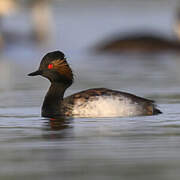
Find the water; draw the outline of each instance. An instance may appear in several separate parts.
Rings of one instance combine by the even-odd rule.
[[[138,21],[138,14],[133,21],[129,18],[133,16],[127,14],[124,8],[129,9],[128,5],[123,5],[124,12],[119,12],[116,1],[109,6],[108,2],[104,1],[104,6],[99,2],[91,5],[81,4],[75,6],[64,2],[61,6],[55,8],[59,8],[59,12],[55,11],[58,18],[55,22],[56,37],[53,45],[44,49],[35,47],[31,44],[19,45],[17,44],[6,47],[1,55],[0,68],[0,80],[1,84],[0,91],[0,179],[51,179],[113,179],[142,180],[146,179],[173,180],[179,179],[180,153],[180,108],[180,80],[179,67],[180,57],[178,54],[140,55],[135,54],[131,55],[112,56],[108,55],[98,55],[88,52],[88,47],[91,47],[106,34],[113,33],[121,27],[125,29],[133,24],[152,22],[151,27],[155,23],[157,28],[165,32],[171,34],[169,28],[170,21],[169,15],[173,8],[167,2],[163,4],[164,8],[170,11],[158,12],[159,2],[147,6],[155,10],[153,16],[141,19],[141,22]],[[105,87],[130,92],[138,95],[156,100],[159,108],[164,113],[156,116],[121,118],[88,118],[62,119],[59,121],[55,121],[40,117],[40,110],[43,99],[49,85],[48,81],[40,77],[27,77],[27,74],[37,69],[41,57],[47,52],[55,49],[60,49],[64,51],[75,73],[75,83],[66,93],[66,95],[88,88],[99,87]],[[122,20],[125,13],[127,20],[125,25],[121,20],[119,24],[113,17],[118,17]],[[115,9],[114,10],[106,19],[107,8]],[[147,21],[147,19],[156,19],[157,13],[159,18],[155,21]],[[90,8],[88,14],[86,10],[88,6]],[[165,25],[160,20],[166,21]],[[67,13],[67,7],[71,10]],[[81,14],[78,8],[82,8]]]

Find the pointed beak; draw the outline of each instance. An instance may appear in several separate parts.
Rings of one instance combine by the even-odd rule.
[[[40,70],[36,70],[38,71],[33,72],[27,75],[29,76],[33,76],[42,75],[42,71]]]

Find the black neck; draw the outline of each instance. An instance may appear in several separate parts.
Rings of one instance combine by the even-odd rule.
[[[42,116],[47,117],[51,117],[60,116],[60,109],[61,103],[63,99],[64,93],[67,87],[67,86],[61,83],[51,83],[51,85],[45,97],[42,108]]]

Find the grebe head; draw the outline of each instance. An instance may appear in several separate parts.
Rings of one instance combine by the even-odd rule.
[[[49,79],[51,83],[61,83],[65,84],[69,86],[72,84],[73,80],[73,74],[71,69],[67,62],[65,57],[63,53],[59,51],[55,51],[53,52],[47,53],[43,58],[41,62],[38,70],[27,75],[29,76],[33,76],[40,75]]]

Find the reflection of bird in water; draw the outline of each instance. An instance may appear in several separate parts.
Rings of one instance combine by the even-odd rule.
[[[147,53],[156,52],[177,51],[180,51],[180,39],[179,41],[180,35],[180,14],[178,14],[177,17],[176,23],[174,28],[175,36],[176,34],[176,39],[169,39],[165,36],[161,35],[163,33],[154,33],[156,34],[150,33],[140,32],[128,33],[123,35],[116,36],[110,40],[103,41],[103,42],[96,46],[96,50],[100,52],[120,53],[123,52],[143,52]]]
[[[70,119],[65,119],[64,117],[60,117],[62,118],[54,119],[52,118],[48,120],[47,124],[46,124],[49,129],[49,126],[51,130],[63,130],[69,128],[71,128],[70,121],[71,123]]]
[[[72,136],[72,131],[69,129],[73,128],[72,119],[61,117],[62,118],[54,119],[48,119],[45,121],[44,122],[44,128],[42,128],[48,132],[46,133],[43,134],[43,138],[48,139],[59,139],[67,137]]]
[[[51,37],[52,19],[51,11],[50,8],[50,4],[48,0],[38,0],[24,1],[24,3],[20,3],[19,1],[13,0],[0,0],[0,23],[1,27],[0,34],[0,44],[3,44],[15,42],[35,42],[41,44],[43,44],[48,43]],[[6,27],[6,16],[9,15],[9,19],[13,14],[14,13],[16,12],[21,13],[26,16],[28,11],[31,16],[30,22],[32,28],[27,32],[23,32],[22,30],[24,27],[23,23],[20,29],[14,28],[15,29]],[[14,21],[11,25],[13,28],[13,26]],[[19,17],[18,22],[20,22],[20,18]]]
[[[38,70],[28,75],[31,76],[41,75],[46,78],[50,80],[51,85],[45,97],[44,102],[42,108],[42,116],[47,117],[65,116],[74,117],[118,117],[133,116],[152,115],[162,113],[156,107],[154,101],[139,97],[132,94],[127,93],[103,88],[89,89],[72,95],[65,98],[63,97],[66,90],[73,82],[73,74],[71,69],[66,60],[63,53],[59,51],[54,51],[56,52],[51,52],[44,56],[41,62]]]

